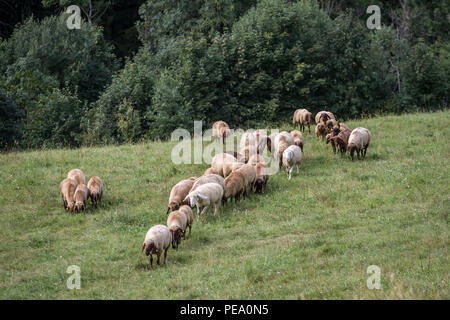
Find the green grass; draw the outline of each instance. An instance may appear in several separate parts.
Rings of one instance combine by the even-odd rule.
[[[372,132],[372,140],[365,161],[354,161],[333,155],[330,147],[306,133],[303,163],[299,174],[294,173],[291,182],[283,170],[270,178],[267,192],[237,204],[228,205],[216,219],[210,212],[199,222],[194,222],[192,237],[182,242],[178,251],[170,249],[166,265],[148,270],[148,258],[139,251],[149,226],[166,223],[166,206],[171,187],[181,179],[201,174],[209,165],[175,165],[170,162],[170,152],[175,143],[153,142],[134,145],[0,154],[0,299],[320,299],[400,299],[404,298],[449,299],[449,238],[450,176],[449,163],[450,111],[396,116],[390,116],[347,122],[350,127],[364,126]],[[59,184],[71,168],[81,168],[88,178],[96,174],[103,179],[105,187],[103,202],[97,211],[89,207],[85,213],[69,214],[63,210],[59,193]],[[366,285],[368,265],[378,265],[381,269],[381,290],[369,290]],[[66,268],[77,264],[81,269],[81,290],[68,290]],[[292,129],[287,123],[284,129]]]

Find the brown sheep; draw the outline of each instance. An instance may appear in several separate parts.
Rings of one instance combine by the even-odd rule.
[[[234,156],[226,153],[222,153],[214,156],[211,163],[211,168],[212,168],[219,173],[218,174],[224,177],[224,178],[232,171],[231,167],[233,163],[235,163],[239,162]]]
[[[227,151],[224,153],[231,155],[236,158],[239,162],[245,163],[245,157],[241,154],[237,152],[233,151]]]
[[[316,126],[315,131],[316,139],[318,139],[320,135],[322,138],[323,141],[324,139],[327,134],[327,132],[326,127],[324,123],[318,123]]]
[[[102,180],[97,176],[93,176],[89,181],[87,185],[87,187],[89,190],[89,196],[91,200],[91,202],[96,208],[101,200],[103,192],[103,185]]]
[[[289,146],[294,144],[294,140],[291,135],[287,132],[283,131],[276,135],[276,136],[273,143],[274,151],[273,156],[277,158],[279,165],[280,170],[282,166],[282,159],[284,150],[289,147]]]
[[[255,165],[258,163],[264,163],[266,162],[264,158],[261,154],[258,154],[251,156],[248,162],[248,164],[250,164],[254,166]]]
[[[236,171],[243,173],[244,177],[244,182],[245,184],[243,196],[245,200],[247,194],[247,187],[250,186],[250,190],[254,189],[253,188],[256,177],[256,172],[254,167],[250,164],[245,164],[240,168]]]
[[[229,127],[227,123],[223,121],[218,121],[214,123],[212,129],[212,135],[216,141],[217,140],[222,139],[222,142],[225,143],[225,139],[229,136],[231,132]]]
[[[308,127],[309,133],[311,133],[310,129],[310,125],[312,122],[312,114],[306,109],[297,109],[294,113],[293,120],[293,124],[295,129],[297,123],[298,125],[299,123],[300,129],[303,133],[305,130],[305,125],[309,126]]]
[[[342,157],[345,154],[348,146],[348,140],[350,136],[351,132],[351,130],[347,129],[343,130],[341,130],[338,134],[332,138],[333,141],[335,146],[337,146]]]
[[[85,184],[78,184],[78,185],[75,191],[74,198],[75,203],[74,210],[76,212],[78,212],[86,210],[86,202],[89,196],[89,190]]]
[[[175,210],[170,213],[167,219],[167,226],[169,229],[172,235],[172,246],[174,249],[178,249],[181,237],[184,236],[185,231],[187,226],[187,217],[183,212],[182,214],[179,210]]]
[[[304,141],[303,136],[301,132],[297,130],[292,130],[290,133],[294,140],[294,144],[300,147],[303,152],[303,147]]]
[[[193,212],[190,206],[186,205],[182,205],[178,211],[184,214],[186,214],[185,215],[187,219],[187,226],[189,229],[189,238],[191,235],[191,230],[193,222]],[[186,237],[185,232],[184,231],[183,238],[186,239]],[[186,232],[186,229],[185,230]]]
[[[176,184],[171,190],[169,198],[168,206],[166,214],[170,213],[168,212],[178,210],[181,204],[187,204],[183,202],[183,201],[190,191],[194,183],[197,178],[195,177],[191,177],[191,178],[183,180]]]
[[[328,134],[329,133],[332,131],[334,126],[338,126],[338,122],[337,121],[333,119],[330,119],[326,121],[326,126]]]
[[[219,174],[215,169],[210,167],[211,168],[206,169],[204,173],[202,174],[204,175],[215,174]]]
[[[331,112],[325,111],[321,111],[316,114],[315,119],[316,124],[319,124],[320,122],[324,122],[322,123],[326,124],[326,121],[330,119],[335,119],[335,117]]]
[[[257,193],[262,193],[263,190],[265,190],[269,176],[267,173],[267,165],[263,163],[258,163],[255,165],[256,177],[254,185],[254,188]]]
[[[150,257],[150,267],[152,267],[153,259],[152,253],[157,255],[157,264],[160,265],[160,255],[164,250],[164,259],[163,263],[166,264],[167,252],[172,242],[172,235],[170,231],[166,226],[160,225],[156,225],[151,227],[146,234],[142,247],[141,252],[145,249],[145,254]]]
[[[85,175],[81,170],[77,169],[72,169],[74,170],[70,170],[67,176],[67,178],[69,178],[74,179],[77,183],[78,184],[85,184]]]
[[[236,202],[240,200],[240,196],[243,191],[244,191],[245,187],[245,178],[243,173],[238,170],[237,171],[233,171],[225,180],[225,188],[224,197],[226,202],[229,198],[234,198]]]
[[[64,209],[68,211],[73,211],[75,205],[74,196],[76,189],[78,184],[77,184],[76,180],[69,178],[65,178],[60,184],[60,192],[63,202]]]

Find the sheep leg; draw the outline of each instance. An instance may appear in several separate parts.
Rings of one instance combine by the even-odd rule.
[[[208,208],[210,206],[205,206],[200,214],[201,215],[203,215]]]
[[[311,133],[310,126],[309,122],[308,124],[308,129],[310,134]]]
[[[191,236],[191,231],[192,225],[191,224],[187,227],[189,227],[189,239]]]
[[[161,253],[159,250],[157,253],[157,265],[160,265],[160,259]]]
[[[169,247],[167,247],[164,252],[164,259],[163,264],[166,264],[167,252]]]
[[[149,258],[150,262],[150,268],[152,268],[153,262],[153,258],[151,253]]]
[[[293,166],[289,169],[288,176],[289,181],[291,179],[291,175],[294,168]]]
[[[297,166],[297,175],[299,172],[299,165],[297,163],[296,168]]]
[[[358,148],[357,153],[357,157],[359,161],[360,159],[360,151]]]

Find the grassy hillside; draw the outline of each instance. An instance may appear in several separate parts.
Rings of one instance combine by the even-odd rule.
[[[169,249],[167,265],[148,270],[148,259],[139,251],[146,232],[153,224],[165,224],[167,200],[171,187],[181,179],[201,174],[209,165],[175,165],[170,162],[170,152],[175,143],[155,142],[124,146],[0,154],[0,299],[142,299],[303,299],[418,298],[449,299],[449,240],[450,174],[449,161],[450,111],[376,118],[347,122],[350,127],[364,126],[372,132],[372,142],[365,161],[354,161],[333,155],[330,147],[306,133],[304,159],[300,173],[288,181],[284,171],[270,178],[267,192],[237,204],[228,205],[216,219],[210,212],[199,222],[194,222],[192,237],[181,243],[178,251]],[[90,208],[85,213],[69,214],[63,210],[57,186],[71,168],[81,168],[88,178],[94,175],[102,176],[105,186],[103,203],[97,211]],[[71,264],[81,267],[81,290],[66,289],[67,269]],[[368,265],[378,265],[381,269],[381,290],[369,290],[366,285]],[[287,123],[283,129],[293,129]]]

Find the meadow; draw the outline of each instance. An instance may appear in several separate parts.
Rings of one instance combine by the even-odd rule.
[[[201,174],[209,165],[175,165],[170,160],[170,154],[175,142],[148,142],[130,145],[15,152],[0,155],[0,299],[449,299],[449,242],[450,174],[449,157],[450,111],[394,116],[390,115],[345,122],[351,129],[361,125],[372,132],[372,140],[365,161],[353,161],[347,156],[333,155],[330,145],[315,139],[314,133],[305,133],[304,156],[299,175],[295,171],[290,182],[284,170],[270,177],[266,192],[237,203],[227,204],[215,218],[210,210],[200,221],[194,221],[191,237],[181,243],[178,251],[169,249],[166,265],[148,268],[149,260],[140,251],[145,234],[153,224],[166,224],[167,199],[171,188],[180,180]],[[101,206],[95,210],[89,204],[86,212],[76,214],[64,212],[59,192],[59,183],[73,167],[83,169],[87,179],[96,174],[103,179],[105,191]],[[66,287],[67,269],[72,264],[81,268],[81,290],[70,290]],[[381,289],[369,290],[366,283],[370,264],[381,268]],[[292,124],[286,123],[279,129],[292,130]]]

